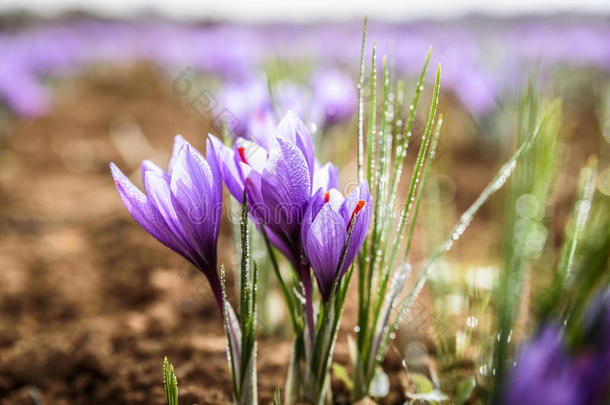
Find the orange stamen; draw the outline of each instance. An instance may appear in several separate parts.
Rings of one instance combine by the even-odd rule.
[[[249,164],[246,158],[245,153],[245,148],[243,147],[238,147],[237,149],[240,156],[242,162],[248,165],[250,165]]]
[[[324,202],[326,203],[330,202],[329,201],[330,196],[328,190],[326,193],[325,191],[325,195]]]
[[[352,225],[353,220],[355,216],[365,205],[366,204],[364,200],[359,200],[351,215],[350,219],[347,226],[347,231],[349,231]]]

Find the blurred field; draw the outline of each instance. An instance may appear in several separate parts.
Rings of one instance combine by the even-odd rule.
[[[114,161],[135,180],[139,178],[139,161],[150,158],[163,166],[168,159],[173,136],[179,133],[202,151],[207,132],[216,132],[212,116],[200,116],[173,91],[167,74],[148,62],[128,66],[96,69],[54,81],[53,105],[46,113],[31,118],[4,112],[0,152],[0,397],[5,404],[162,404],[161,361],[166,354],[176,366],[182,403],[219,404],[230,402],[230,377],[226,361],[224,332],[206,281],[196,270],[151,238],[129,217],[118,197],[108,170],[108,162]],[[505,99],[494,112],[480,117],[467,110],[451,88],[442,93],[440,108],[445,118],[439,157],[434,166],[434,176],[442,194],[440,218],[429,212],[438,227],[424,220],[418,228],[413,264],[428,254],[436,232],[445,234],[460,213],[475,199],[512,148],[516,122],[511,114],[512,98]],[[573,201],[578,171],[591,153],[599,155],[600,169],[608,175],[608,143],[602,135],[601,90],[610,83],[585,81],[567,91],[549,90],[550,95],[563,95],[562,168],[550,209],[553,213],[549,249],[558,248]],[[497,267],[503,196],[499,195],[486,206],[446,260],[452,271]],[[278,335],[266,336],[259,341],[259,376],[261,403],[270,403],[274,388],[283,382],[290,353],[290,341],[280,331]],[[330,127],[320,146],[323,160],[332,158],[342,165],[341,178],[344,183],[354,179],[355,124],[353,119]],[[383,403],[400,403],[406,385],[401,363],[402,349],[399,344],[386,361],[393,389]],[[435,344],[433,326],[406,325],[401,342],[422,341],[434,362]],[[348,302],[335,360],[347,365],[347,333],[355,324],[355,312]],[[231,227],[226,215],[221,226],[219,261],[233,264]],[[339,380],[332,381],[339,398],[346,392]],[[462,361],[465,370],[479,369],[476,361]],[[438,315],[438,319],[466,319],[465,311],[452,318]],[[422,299],[431,300],[429,292]]]

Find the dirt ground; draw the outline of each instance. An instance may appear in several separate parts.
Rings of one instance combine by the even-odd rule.
[[[34,120],[14,120],[1,141],[0,162],[0,402],[4,404],[165,404],[160,365],[165,354],[176,367],[182,404],[221,404],[230,402],[230,379],[225,352],[225,340],[221,322],[205,278],[183,260],[155,241],[133,221],[119,200],[107,166],[112,160],[128,173],[137,173],[140,160],[151,157],[162,165],[167,161],[174,134],[180,133],[201,150],[211,124],[186,108],[183,101],[171,94],[169,83],[144,66],[120,72],[99,72],[92,78],[63,82],[59,87],[55,109],[49,115]],[[259,342],[259,391],[262,404],[270,403],[275,386],[283,386],[291,345],[288,337],[262,338]],[[456,180],[458,208],[471,202],[488,180],[478,169],[492,165],[490,158],[466,156],[471,171]],[[392,393],[383,403],[401,403],[400,361],[392,351],[386,365],[392,381]],[[231,263],[232,251],[221,248],[232,244],[228,223],[221,225],[220,262]],[[340,337],[335,360],[348,364],[345,335]],[[353,325],[354,312],[348,306],[345,325]],[[345,392],[339,381],[333,382],[339,400]],[[471,241],[487,239],[487,234],[474,231]]]

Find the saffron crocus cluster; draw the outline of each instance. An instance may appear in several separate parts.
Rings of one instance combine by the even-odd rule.
[[[328,67],[314,71],[309,82],[302,83],[287,79],[282,79],[271,84],[265,77],[248,78],[244,80],[230,81],[225,84],[220,95],[220,102],[225,109],[231,113],[231,117],[226,123],[233,134],[256,142],[267,149],[272,146],[267,142],[272,138],[273,130],[277,124],[277,117],[281,117],[291,111],[304,119],[308,127],[313,129],[318,134],[331,125],[350,118],[356,110],[356,89],[350,75],[335,68]]]
[[[217,242],[222,206],[222,189],[218,163],[214,154],[209,152],[210,148],[208,140],[208,153],[206,159],[181,136],[175,138],[173,153],[167,171],[146,159],[142,164],[142,179],[146,190],[146,194],[139,190],[121,171],[114,163],[109,164],[119,194],[125,206],[136,222],[159,241],[185,258],[205,274],[211,286],[217,302],[222,313],[222,291],[217,269]]]
[[[371,208],[368,184],[362,183],[345,199],[337,189],[337,169],[330,163],[322,165],[316,160],[310,133],[294,112],[289,111],[272,133],[254,141],[239,137],[232,148],[224,145],[219,139],[210,134],[211,147],[217,157],[224,182],[231,194],[239,200],[245,192],[251,218],[270,244],[276,247],[289,261],[295,270],[303,290],[304,299],[303,306],[297,296],[291,296],[288,288],[282,288],[292,319],[301,318],[303,323],[293,322],[297,337],[289,381],[305,378],[307,387],[313,394],[309,397],[298,387],[288,386],[287,403],[305,400],[315,403],[325,395],[327,384],[326,376],[336,335],[336,322],[340,318],[345,289],[337,305],[326,306],[336,281],[338,286],[361,247],[369,227]],[[324,311],[337,311],[331,315],[334,321],[316,325],[316,311],[311,273],[312,268],[318,283]],[[313,352],[326,354],[321,358],[313,356]],[[330,313],[325,313],[324,318],[329,319]],[[281,286],[283,282],[278,271]]]
[[[226,146],[217,138],[210,134],[211,144],[219,162],[223,180],[229,191],[239,201],[245,189],[252,218],[259,228],[264,228],[271,243],[287,257],[297,270],[308,265],[301,261],[300,227],[306,208],[314,190],[321,189],[325,190],[337,187],[337,169],[331,164],[320,165],[315,158],[311,137],[303,122],[292,112],[288,112],[276,128],[270,139],[259,143],[241,138],[237,139],[232,149]],[[271,145],[266,149],[265,144]]]
[[[340,281],[358,253],[366,236],[370,220],[371,212],[370,195],[368,185],[363,183],[344,198],[338,190],[334,189],[327,191],[320,189],[311,199],[306,211],[301,230],[301,238],[304,250],[312,266],[321,293],[326,301],[329,297],[335,280]]]

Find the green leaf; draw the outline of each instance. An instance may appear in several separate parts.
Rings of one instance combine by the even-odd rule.
[[[168,405],[178,405],[178,387],[177,378],[176,378],[173,365],[168,362],[167,356],[165,356],[163,363],[164,387],[167,401]]]
[[[464,212],[455,226],[446,239],[442,242],[428,259],[420,273],[411,291],[398,307],[398,312],[382,343],[382,348],[379,353],[385,353],[390,334],[395,331],[400,320],[417,297],[427,280],[428,274],[438,259],[451,249],[456,240],[463,234],[482,205],[497,191],[503,186],[511,175],[516,166],[518,161],[526,154],[539,137],[542,128],[546,123],[550,116],[551,111],[547,111],[532,135],[523,142],[514,154],[500,169],[488,185],[482,192],[472,205]]]
[[[597,159],[593,158],[589,160],[588,165],[581,170],[579,177],[579,195],[578,200],[574,206],[567,232],[566,242],[562,248],[562,252],[557,271],[560,279],[565,282],[571,276],[574,263],[574,257],[578,246],[584,234],[585,228],[590,215],[596,182],[596,177]]]
[[[458,384],[456,390],[456,394],[454,400],[455,405],[461,405],[465,403],[470,397],[476,386],[476,382],[474,377],[470,377],[462,380]]]
[[[396,140],[394,166],[392,172],[392,183],[390,188],[389,201],[389,209],[392,213],[395,204],[398,186],[402,176],[402,172],[404,161],[406,157],[410,139],[412,135],[412,129],[421,93],[424,87],[424,81],[431,55],[431,49],[430,47],[425,62],[416,85],[415,92],[409,110],[409,115],[403,133],[397,132],[397,138]],[[402,98],[402,89],[400,85],[397,91]],[[401,109],[402,108],[398,107],[396,117],[399,118]],[[398,104],[402,107],[402,101]]]
[[[235,355],[235,351],[238,351],[238,347],[240,343],[240,336],[235,336],[239,334],[239,324],[236,319],[227,297],[226,290],[226,277],[224,265],[221,265],[220,273],[223,302],[223,317],[227,342],[227,350],[229,366],[231,371],[233,394],[235,398],[239,398],[239,368],[235,366],[237,359]]]
[[[377,323],[382,307],[383,299],[386,295],[389,281],[392,273],[395,259],[402,240],[404,236],[404,230],[410,214],[415,205],[415,192],[422,187],[419,184],[422,171],[430,157],[427,153],[437,108],[440,89],[440,82],[441,66],[439,63],[437,70],[434,89],[426,128],[422,137],[422,144],[419,151],[407,194],[406,205],[401,211],[399,222],[397,228],[396,235],[397,241],[391,244],[391,248],[389,251],[389,258],[382,268],[378,285],[378,294],[381,298],[375,303],[372,325]],[[380,347],[380,352],[383,356],[387,338],[384,338]],[[371,341],[374,339],[375,330],[371,329],[369,337]],[[384,257],[388,254],[389,244],[384,247]],[[438,137],[441,128],[437,126],[437,130],[434,136]],[[393,332],[392,328],[388,328],[386,336]],[[411,220],[415,222],[415,216]],[[405,260],[407,251],[405,249]],[[376,353],[373,357],[378,357]]]
[[[366,16],[364,20],[363,39],[362,37],[361,51],[360,70],[358,86],[358,156],[357,160],[358,168],[358,179],[360,183],[364,178],[363,167],[363,152],[364,134],[363,123],[364,107],[363,92],[364,86],[365,64],[364,60],[367,30],[367,19]]]
[[[250,301],[251,296],[250,289],[250,248],[249,237],[248,214],[248,206],[246,194],[246,190],[244,188],[242,207],[242,213],[240,225],[241,245],[240,287],[240,313],[241,323],[240,327],[243,333],[242,335],[242,339],[247,338],[247,321],[250,317],[250,312],[251,308]],[[245,342],[242,342],[242,347],[245,347]]]
[[[409,373],[409,378],[415,389],[416,393],[420,394],[424,393],[428,393],[434,390],[434,386],[432,382],[424,375],[419,373]]]
[[[279,387],[276,387],[275,389],[273,401],[273,405],[280,405],[281,403],[280,395],[280,391]]]
[[[349,376],[347,371],[346,368],[341,365],[337,363],[333,363],[332,365],[332,369],[335,375],[346,387],[349,391],[352,391],[354,386],[353,382]]]
[[[414,234],[416,222],[418,216],[419,208],[423,194],[424,187],[426,183],[429,168],[431,162],[435,156],[441,129],[442,127],[443,119],[442,115],[440,115],[436,125],[435,132],[432,139],[428,157],[425,161],[423,171],[419,188],[417,192],[415,203],[413,210],[413,217],[410,224],[408,232],[404,255],[404,259],[406,260]]]

